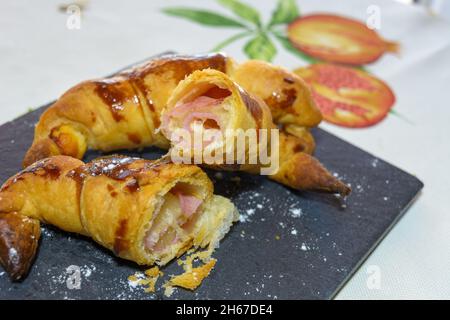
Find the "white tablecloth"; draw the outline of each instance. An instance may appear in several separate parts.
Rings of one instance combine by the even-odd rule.
[[[419,177],[426,185],[417,201],[339,294],[338,299],[357,298],[450,298],[450,197],[449,193],[450,131],[450,24],[441,18],[430,15],[421,7],[411,7],[391,1],[325,1],[297,1],[302,13],[321,11],[337,13],[365,20],[367,7],[375,3],[381,7],[381,34],[389,39],[398,40],[402,47],[401,56],[386,55],[367,69],[390,84],[398,97],[394,109],[409,120],[392,115],[378,125],[367,129],[345,129],[323,123],[322,127],[364,149]],[[30,107],[36,107],[52,100],[79,81],[108,74],[124,66],[169,49],[187,53],[207,52],[218,42],[232,35],[234,30],[219,28],[206,28],[181,19],[169,17],[161,13],[160,8],[173,5],[194,6],[225,11],[214,1],[132,1],[92,0],[83,15],[80,30],[67,30],[66,25],[67,14],[59,11],[57,6],[65,2],[54,0],[40,1],[2,0],[0,6],[0,124],[25,113]],[[306,64],[280,48],[274,62],[291,68]],[[380,289],[374,289],[367,285],[368,271],[372,265],[378,266],[381,273]],[[274,1],[246,0],[261,11],[267,20],[275,5]],[[240,60],[246,59],[241,50],[244,42],[238,42],[226,48],[226,52]]]

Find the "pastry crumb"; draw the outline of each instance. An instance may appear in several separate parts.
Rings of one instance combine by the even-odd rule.
[[[154,267],[149,269],[144,272],[148,277],[156,277],[160,275],[162,275],[162,273],[157,266]]]
[[[157,281],[159,277],[163,275],[163,271],[162,273],[156,265],[155,267],[145,270],[144,274],[140,273],[136,273],[128,277],[128,281],[130,286],[132,287],[143,286],[144,288],[144,292],[148,293],[152,293],[155,292],[155,286]]]
[[[210,273],[218,260],[211,258],[214,248],[214,246],[210,244],[206,250],[198,251],[198,248],[192,248],[186,252],[186,259],[178,258],[177,263],[185,271],[179,275],[171,275],[170,279],[164,282],[162,286],[165,297],[170,297],[178,287],[194,291]],[[138,272],[128,277],[128,284],[135,289],[138,286],[143,286],[146,293],[151,293],[155,292],[155,286],[158,279],[165,274],[156,266],[155,266],[143,272]],[[204,264],[194,268],[193,263],[198,260]]]
[[[172,276],[170,280],[167,282],[165,287],[167,291],[169,287],[180,287],[191,290],[195,290],[202,282],[206,277],[208,277],[211,271],[214,267],[216,263],[217,259],[212,259],[204,265],[197,267],[193,268],[188,266],[186,271],[181,274],[176,276]]]

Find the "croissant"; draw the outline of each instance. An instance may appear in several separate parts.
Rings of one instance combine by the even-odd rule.
[[[258,155],[262,152],[271,153],[272,146],[269,131],[265,139],[260,139],[258,134],[261,129],[270,130],[276,128],[272,121],[272,114],[266,103],[257,96],[248,94],[243,88],[220,71],[207,69],[195,71],[180,82],[173,92],[162,112],[162,118],[161,131],[172,144],[172,159],[180,142],[176,132],[189,132],[190,159],[199,159],[198,163],[209,163],[202,157],[208,147],[208,154],[214,154],[212,168],[238,170],[255,173],[263,167],[268,167],[271,163],[261,163]],[[314,158],[310,155],[314,149],[314,140],[308,129],[299,125],[311,125],[320,120],[320,112],[316,118],[312,117],[302,123],[298,121],[294,124],[287,124],[285,130],[280,132],[279,145],[279,170],[268,177],[296,189],[329,192],[337,192],[343,194],[348,194],[349,188],[334,177]],[[244,144],[245,150],[241,151],[245,160],[240,163],[226,163],[227,156],[237,154],[239,150],[235,141],[236,133],[240,128],[242,132],[253,128],[255,145],[252,149],[250,143]],[[202,145],[196,148],[194,138],[198,131],[199,136],[208,130],[211,136],[217,138],[206,141],[201,141]],[[282,69],[276,70],[276,74],[280,74],[285,77]],[[308,96],[308,91],[301,87],[303,95]],[[252,155],[258,161],[249,162]],[[185,151],[185,143],[179,148]],[[281,121],[288,123],[289,117]],[[256,65],[262,64],[256,61]],[[271,74],[271,78],[277,78]],[[300,106],[300,110],[306,109]]]
[[[55,156],[37,162],[8,180],[0,189],[0,263],[13,279],[20,279],[26,274],[33,260],[38,244],[40,232],[40,222],[48,223],[68,232],[72,232],[87,236],[112,251],[119,257],[130,260],[142,265],[163,265],[192,247],[216,247],[221,238],[228,232],[233,221],[237,220],[237,210],[228,199],[213,194],[213,185],[204,172],[196,166],[169,163],[164,161],[152,161],[135,158],[114,156],[98,159],[86,164],[79,160],[68,156]]]
[[[179,82],[196,70],[213,69],[226,74],[239,85],[240,102],[233,105],[242,111],[242,105],[251,102],[249,112],[241,112],[239,118],[243,129],[259,120],[255,111],[264,108],[270,110],[276,125],[280,125],[282,130],[281,135],[289,135],[289,139],[280,139],[280,143],[298,138],[296,153],[308,153],[314,150],[314,141],[308,129],[317,125],[321,119],[320,112],[313,103],[308,87],[298,76],[283,69],[263,62],[252,61],[238,65],[222,54],[210,54],[205,56],[189,56],[169,55],[158,58],[109,78],[86,81],[69,90],[44,112],[36,126],[34,140],[24,159],[24,167],[40,159],[56,155],[66,155],[81,159],[88,148],[106,151],[154,146],[167,149],[170,143],[159,128],[162,113]],[[288,175],[292,172],[294,176],[287,179],[273,178],[293,188],[315,190],[348,194],[350,189],[335,178],[314,159],[303,154],[300,158],[311,158],[310,164],[299,177],[303,160],[298,163],[290,161],[283,174]],[[262,112],[261,128],[269,125],[268,112]],[[306,184],[298,180],[306,176],[310,182]],[[238,168],[242,170],[255,170],[255,166]],[[287,146],[280,145],[280,151],[287,150]],[[238,97],[238,93],[234,92],[230,98]],[[324,185],[319,184],[326,181],[331,182]]]

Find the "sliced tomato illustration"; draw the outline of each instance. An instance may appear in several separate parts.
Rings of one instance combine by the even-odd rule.
[[[379,122],[384,119],[395,102],[395,95],[386,83],[364,71],[349,67],[325,63],[317,63],[304,68],[300,68],[293,71],[305,80],[311,87],[314,100],[321,111],[325,121],[341,126],[357,128],[358,127],[369,127]]]
[[[329,14],[314,14],[300,17],[293,21],[288,28],[288,38],[295,47],[313,57],[326,61],[354,65],[361,65],[373,62],[379,58],[386,52],[397,52],[399,47],[398,43],[386,41],[373,30],[369,29],[365,24],[353,19]]]

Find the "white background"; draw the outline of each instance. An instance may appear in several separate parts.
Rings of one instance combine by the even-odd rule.
[[[398,97],[394,109],[409,121],[392,115],[377,126],[366,129],[346,129],[324,124],[320,125],[329,131],[419,177],[426,185],[418,200],[339,294],[338,299],[359,298],[377,299],[394,298],[450,298],[450,196],[449,191],[450,139],[450,24],[442,18],[430,15],[423,8],[406,6],[389,0],[383,1],[297,1],[302,13],[321,11],[339,13],[366,21],[366,8],[374,3],[381,7],[381,33],[385,38],[400,41],[403,49],[400,56],[386,55],[367,69],[390,84]],[[91,0],[83,15],[80,30],[67,30],[66,25],[67,14],[58,10],[58,6],[68,2],[53,0],[40,1],[2,0],[0,4],[0,124],[9,121],[30,109],[53,100],[70,87],[83,80],[102,76],[147,57],[170,49],[185,53],[207,52],[216,44],[238,31],[230,29],[202,27],[184,20],[166,16],[160,12],[160,7],[176,5],[193,6],[226,11],[213,1],[133,1]],[[381,287],[377,291],[367,287],[367,268],[372,265],[380,266],[381,274]],[[292,68],[306,64],[278,47],[279,52],[274,62]],[[267,21],[275,5],[275,1],[245,0],[257,7]],[[239,60],[244,60],[242,41],[225,48],[226,52]]]

